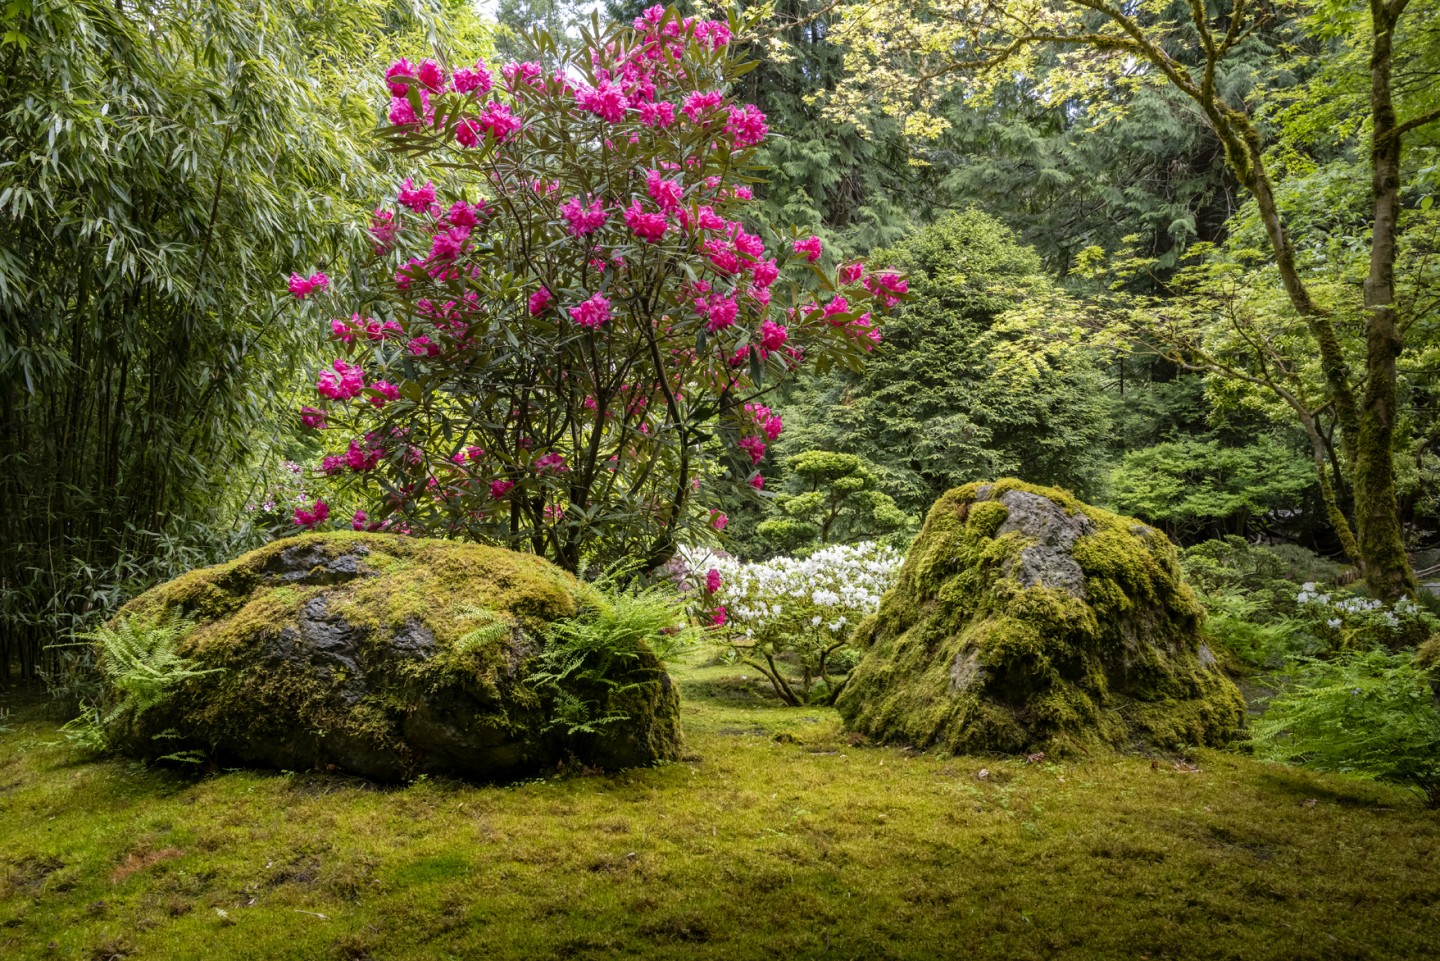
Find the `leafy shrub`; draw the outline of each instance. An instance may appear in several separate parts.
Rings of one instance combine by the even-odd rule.
[[[1219,648],[1229,652],[1245,665],[1257,668],[1278,668],[1289,658],[1299,655],[1316,655],[1326,646],[1312,631],[1309,621],[1295,616],[1276,616],[1256,596],[1228,590],[1220,593],[1205,595],[1203,599],[1208,615],[1203,629],[1207,637]]]
[[[1440,805],[1440,712],[1429,675],[1416,664],[1413,652],[1390,653],[1371,650],[1344,653],[1330,661],[1303,658],[1290,662],[1282,691],[1270,700],[1266,713],[1253,724],[1252,744],[1260,757],[1404,785],[1425,797],[1433,805]]]
[[[1296,572],[1338,574],[1341,568],[1301,548],[1284,549],[1252,544],[1237,535],[1205,541],[1184,550],[1180,558],[1187,582],[1199,593],[1208,613],[1204,631],[1217,648],[1230,652],[1238,661],[1251,667],[1278,668],[1288,657],[1319,654],[1327,644],[1313,632],[1311,620],[1301,617],[1296,606],[1301,584],[1291,578]]]
[[[904,558],[897,550],[869,542],[856,545],[825,547],[805,558],[779,557],[760,563],[742,563],[726,558],[714,559],[709,569],[698,569],[704,559],[694,558],[695,578],[710,611],[714,628],[734,657],[759,670],[787,704],[833,703],[843,688],[846,676],[859,653],[846,648],[857,624],[878,608],[880,598],[894,579]],[[783,664],[789,664],[799,676],[793,681]]]
[[[1278,510],[1299,508],[1315,483],[1313,465],[1274,440],[1266,438],[1245,447],[1226,447],[1215,441],[1185,440],[1165,443],[1126,454],[1111,476],[1111,495],[1118,510],[1145,520],[1178,537],[1213,531],[1246,532],[1254,522]]]
[[[849,543],[892,535],[902,539],[912,537],[917,524],[914,518],[900,510],[893,499],[880,489],[881,482],[873,464],[858,455],[812,450],[785,459],[785,488],[772,502],[767,519],[758,524],[757,533],[771,544],[795,554],[833,543]]]
[[[1264,612],[1278,615],[1293,614],[1301,582],[1322,582],[1334,580],[1344,570],[1342,566],[1295,545],[1255,545],[1236,535],[1228,535],[1222,538],[1204,541],[1184,550],[1181,556],[1182,567],[1188,583],[1202,595],[1217,595],[1227,592],[1239,592],[1256,599]]]

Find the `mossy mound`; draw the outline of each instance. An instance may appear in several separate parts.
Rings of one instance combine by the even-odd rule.
[[[274,543],[226,564],[190,572],[135,599],[116,618],[135,624],[193,621],[175,651],[205,673],[185,679],[158,706],[121,710],[106,721],[110,742],[126,753],[152,758],[197,750],[216,760],[297,770],[337,769],[384,781],[437,772],[481,780],[507,777],[568,761],[609,768],[646,764],[679,756],[678,694],[654,653],[646,646],[617,661],[616,675],[577,691],[531,683],[545,649],[548,624],[582,615],[596,600],[592,589],[540,558],[482,546],[381,534],[310,534]],[[555,722],[557,697],[565,697],[572,720],[576,703],[587,704],[593,718],[625,716],[588,731]]]
[[[1229,741],[1244,722],[1244,698],[1218,667],[1198,633],[1204,611],[1181,579],[1176,552],[1164,535],[1140,522],[1083,504],[1065,492],[1007,479],[958,487],[937,500],[878,612],[857,630],[864,652],[836,706],[851,728],[872,738],[961,753],[1065,752],[1102,744],[1122,747],[1212,745]]]

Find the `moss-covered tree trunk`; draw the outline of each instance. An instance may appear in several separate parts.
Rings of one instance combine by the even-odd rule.
[[[1356,524],[1367,584],[1377,596],[1388,599],[1417,592],[1418,586],[1404,547],[1395,483],[1394,436],[1397,411],[1397,358],[1404,347],[1396,315],[1394,265],[1398,233],[1401,139],[1391,88],[1393,32],[1404,3],[1370,0],[1374,36],[1371,60],[1373,139],[1371,153],[1373,218],[1370,270],[1364,286],[1367,318],[1366,378],[1354,456],[1354,479]]]

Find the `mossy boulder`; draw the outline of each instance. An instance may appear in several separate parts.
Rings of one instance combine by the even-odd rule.
[[[195,749],[219,761],[297,770],[336,769],[387,782],[433,772],[483,780],[508,777],[570,761],[607,768],[641,765],[679,756],[678,693],[648,645],[618,660],[617,675],[582,690],[560,690],[530,681],[541,662],[550,624],[579,616],[597,600],[594,590],[540,558],[477,545],[370,533],[311,534],[274,543],[225,564],[190,572],[135,599],[116,616],[138,624],[193,621],[175,651],[205,673],[187,678],[157,706],[119,711],[106,722],[111,743],[134,756],[161,757]],[[557,696],[589,703],[594,717],[626,716],[586,732],[554,722]]]
[[[850,728],[875,739],[958,753],[1068,752],[1100,745],[1177,747],[1221,744],[1233,738],[1245,717],[1244,700],[1201,640],[1202,607],[1182,580],[1175,549],[1164,535],[1143,523],[1083,504],[1067,493],[1010,479],[955,488],[936,501],[879,611],[856,630],[864,652],[836,706]]]

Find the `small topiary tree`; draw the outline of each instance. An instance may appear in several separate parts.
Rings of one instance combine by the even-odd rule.
[[[757,526],[757,533],[781,549],[793,551],[833,543],[851,543],[913,529],[916,521],[901,510],[890,496],[879,489],[881,483],[873,464],[858,455],[812,450],[786,459],[785,491],[776,496],[770,516]]]
[[[907,290],[899,274],[848,264],[828,273],[820,239],[793,231],[779,233],[745,218],[755,179],[750,157],[768,133],[765,118],[754,106],[731,102],[729,85],[750,67],[733,57],[730,38],[738,22],[696,21],[656,6],[628,26],[585,32],[578,50],[536,32],[532,62],[447,68],[432,60],[396,63],[387,74],[393,96],[385,135],[399,154],[428,162],[428,173],[407,178],[393,207],[375,211],[373,269],[355,283],[361,311],[330,323],[344,354],[319,375],[320,403],[302,412],[306,424],[344,438],[322,468],[374,504],[349,520],[358,529],[382,524],[528,549],[569,569],[629,559],[652,569],[669,558],[687,527],[723,528],[720,494],[764,485],[756,470],[784,424],[758,397],[802,368],[856,367],[880,337],[871,310],[895,306]],[[318,507],[296,514],[300,524],[316,526],[329,514]],[[315,280],[296,277],[292,290],[309,297]],[[779,280],[793,266],[810,288]],[[547,74],[539,61],[565,65]]]

